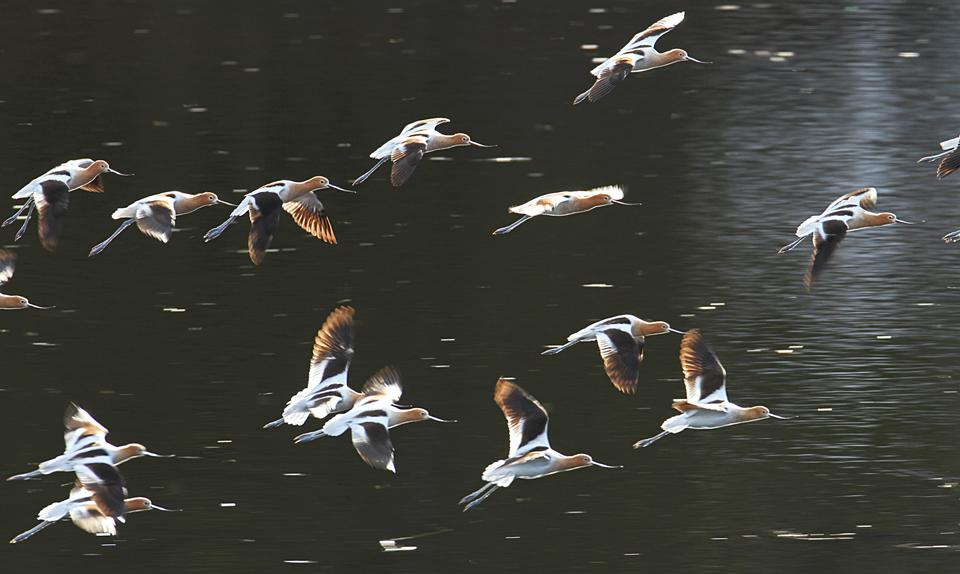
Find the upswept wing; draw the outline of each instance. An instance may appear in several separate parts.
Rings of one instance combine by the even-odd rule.
[[[536,448],[550,448],[549,441],[547,434],[547,429],[549,420],[547,412],[539,402],[517,385],[501,377],[497,383],[495,389],[494,399],[503,412],[507,422],[510,444],[509,457],[515,457],[524,455]]]
[[[716,356],[706,343],[699,329],[692,329],[683,336],[679,354],[686,390],[686,398],[688,402],[704,408],[710,408],[727,401],[726,384],[726,372]]]

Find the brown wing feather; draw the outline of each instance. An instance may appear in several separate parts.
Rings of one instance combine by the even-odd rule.
[[[400,187],[407,181],[412,174],[423,157],[426,149],[426,143],[420,139],[408,140],[408,141],[394,149],[390,156],[393,163],[391,171],[391,184],[395,187]]]
[[[64,182],[57,180],[47,180],[40,182],[41,190],[40,198],[36,205],[39,215],[38,235],[43,247],[49,251],[55,251],[58,245],[65,217],[69,203],[69,188]]]
[[[622,62],[604,70],[589,91],[589,101],[595,102],[607,95],[618,85],[624,81],[629,75],[632,69],[632,63],[626,62]]]
[[[251,261],[256,265],[261,265],[265,257],[265,253],[270,244],[279,225],[280,215],[281,211],[277,210],[266,214],[250,212],[251,226],[248,238],[248,250]]]
[[[937,176],[939,179],[943,179],[953,173],[958,169],[960,169],[960,147],[952,153],[944,157],[938,165]]]
[[[630,334],[618,329],[609,329],[597,334],[597,341],[604,364],[605,371],[611,381],[620,392],[627,394],[636,394],[639,375],[639,365],[643,358],[643,342],[635,338]]]
[[[847,234],[847,226],[843,221],[831,220],[821,224],[826,236],[821,236],[819,231],[813,234],[813,250],[810,263],[804,277],[804,285],[807,291],[811,291],[815,282],[840,243]]]
[[[337,240],[330,220],[322,204],[312,192],[294,201],[283,203],[283,209],[290,214],[299,227],[313,236],[329,244],[337,244]]]
[[[176,219],[172,203],[168,201],[158,200],[141,205],[136,211],[136,223],[141,232],[148,236],[165,243],[169,241]]]
[[[102,174],[98,174],[93,180],[79,188],[84,191],[95,193],[104,193],[104,188]]]
[[[707,344],[699,329],[690,329],[682,338],[679,354],[688,399],[700,401],[710,396],[725,387],[725,370],[712,350]],[[675,401],[674,407],[679,409]]]

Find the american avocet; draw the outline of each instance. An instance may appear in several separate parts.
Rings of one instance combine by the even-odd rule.
[[[922,158],[917,162],[932,162],[940,159],[937,170],[937,175],[938,179],[943,179],[960,168],[960,136],[939,143],[944,152]]]
[[[349,411],[357,400],[364,395],[348,387],[348,371],[354,354],[353,329],[355,310],[348,306],[340,306],[330,313],[316,334],[308,375],[308,385],[288,401],[283,411],[282,417],[267,424],[262,428],[277,428],[285,423],[296,426],[302,426],[310,416],[324,420],[328,415]]]
[[[401,133],[377,148],[369,157],[379,160],[371,169],[352,182],[354,186],[360,185],[388,160],[393,162],[391,173],[391,183],[395,188],[403,185],[409,178],[425,154],[431,152],[469,145],[481,147],[496,147],[491,145],[486,145],[473,141],[466,133],[444,134],[437,131],[437,126],[451,121],[446,118],[431,118],[411,123],[404,127]]]
[[[664,421],[660,427],[664,430],[660,434],[636,442],[632,447],[637,448],[649,446],[661,438],[671,434],[675,434],[689,428],[695,430],[712,429],[772,418],[786,420],[790,418],[773,414],[765,406],[741,407],[727,400],[726,383],[726,371],[710,348],[705,342],[699,329],[692,329],[683,336],[680,351],[680,359],[686,391],[686,399],[675,399],[672,407],[681,413]]]
[[[316,176],[301,182],[286,180],[281,180],[269,183],[245,195],[243,199],[231,213],[229,218],[218,226],[208,231],[204,237],[205,241],[216,239],[230,225],[245,214],[249,214],[251,227],[248,238],[248,249],[250,258],[254,264],[260,265],[279,225],[281,209],[289,213],[296,223],[305,231],[327,243],[333,244],[337,242],[330,220],[321,202],[313,192],[328,188],[351,193],[356,192],[332,185],[326,177]]]
[[[0,287],[3,287],[14,276],[16,255],[11,251],[0,248]],[[44,309],[50,309],[54,307],[42,307],[29,302],[27,298],[15,295],[7,295],[0,293],[0,310],[29,308]]]
[[[225,202],[219,199],[216,194],[208,192],[195,194],[189,194],[178,191],[170,191],[142,198],[124,208],[117,208],[112,215],[112,219],[124,219],[123,223],[107,239],[90,249],[89,257],[100,253],[126,228],[135,223],[142,233],[164,243],[169,241],[178,215],[184,215],[210,205],[219,204],[236,207],[236,205]]]
[[[576,105],[589,98],[589,102],[595,102],[609,93],[632,73],[642,72],[680,62],[688,61],[703,64],[710,64],[691,57],[683,49],[674,49],[661,53],[656,50],[655,45],[659,38],[672,30],[684,20],[685,12],[679,12],[663,18],[633,37],[618,53],[596,66],[590,73],[597,78],[592,87],[575,98],[573,103]]]
[[[547,434],[549,418],[546,411],[537,400],[511,381],[502,378],[496,383],[494,399],[506,418],[510,442],[508,458],[496,461],[485,468],[481,478],[488,484],[462,498],[459,503],[465,505],[463,511],[470,510],[482,502],[500,487],[507,487],[516,479],[533,479],[589,466],[617,469],[622,467],[602,464],[595,461],[588,454],[564,455],[551,448]]]
[[[105,514],[97,503],[98,490],[96,486],[90,487],[77,483],[71,491],[68,499],[48,505],[39,512],[37,517],[41,522],[36,526],[18,535],[9,541],[13,544],[22,542],[47,527],[68,516],[76,526],[87,532],[98,535],[116,535],[116,521],[125,522],[124,517]],[[152,510],[167,511],[175,511],[153,504],[149,498],[136,497],[123,499],[123,514]]]
[[[836,249],[848,232],[896,223],[911,224],[910,222],[899,219],[895,214],[887,212],[875,213],[867,210],[876,206],[878,196],[876,188],[870,187],[850,192],[833,201],[821,214],[812,216],[799,225],[795,233],[798,239],[780,248],[779,253],[790,251],[808,237],[812,235],[813,249],[811,260],[804,279],[804,284],[808,291],[811,290],[815,281]]]
[[[523,204],[509,208],[507,212],[523,215],[520,219],[509,225],[495,230],[493,235],[500,235],[508,233],[526,221],[539,215],[554,216],[566,216],[586,212],[601,207],[615,204],[620,205],[637,206],[641,203],[623,203],[624,191],[621,186],[605,186],[583,191],[564,191],[551,193],[539,196]]]
[[[457,422],[440,419],[429,414],[424,408],[402,408],[394,405],[400,398],[402,391],[399,373],[390,367],[384,367],[368,380],[362,388],[362,396],[349,411],[336,415],[328,420],[320,430],[302,434],[295,438],[294,442],[298,444],[310,441],[323,436],[338,436],[350,429],[354,446],[362,459],[372,467],[396,472],[393,447],[388,430],[391,428],[412,422],[431,420],[439,422]]]
[[[15,240],[19,240],[26,231],[35,206],[39,212],[40,218],[38,233],[42,245],[48,250],[52,251],[56,249],[63,226],[63,219],[69,203],[69,192],[79,189],[100,194],[104,190],[101,175],[107,173],[125,176],[131,175],[112,170],[106,161],[86,159],[69,160],[53,168],[30,182],[13,195],[12,199],[25,199],[24,203],[17,212],[3,222],[2,226],[11,225],[24,211],[28,211],[23,224],[15,236]]]
[[[52,459],[40,463],[37,470],[9,477],[8,481],[28,479],[57,472],[78,472],[77,468],[84,465],[97,464],[118,465],[126,461],[143,456],[158,457],[170,457],[174,455],[160,455],[149,451],[142,444],[132,443],[117,447],[106,441],[107,429],[93,418],[89,413],[72,402],[67,408],[64,417],[65,432],[64,436],[65,446],[64,453]]]
[[[631,315],[618,315],[594,323],[568,336],[566,344],[544,351],[542,355],[554,355],[580,342],[596,341],[608,376],[616,388],[623,393],[632,394],[636,392],[639,375],[639,365],[644,356],[644,345],[645,337],[672,332],[682,334],[684,332],[672,328],[668,323],[662,321],[648,322]]]

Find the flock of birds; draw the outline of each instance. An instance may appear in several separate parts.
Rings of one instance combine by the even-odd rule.
[[[402,390],[400,374],[390,366],[377,371],[357,392],[348,385],[348,372],[354,353],[354,309],[344,305],[333,310],[316,334],[306,387],[289,399],[280,417],[263,427],[303,426],[311,417],[323,422],[321,428],[295,436],[297,444],[350,433],[356,452],[370,467],[397,472],[390,430],[405,424],[424,421],[457,422],[432,416],[426,409],[400,405]],[[609,381],[623,394],[636,393],[646,337],[669,333],[682,334],[679,354],[686,396],[671,403],[678,414],[663,421],[660,433],[635,442],[633,448],[647,447],[662,438],[688,429],[703,430],[768,419],[786,419],[763,406],[741,407],[728,400],[724,368],[697,328],[682,332],[661,321],[648,322],[632,315],[618,315],[594,323],[567,336],[567,342],[542,353],[552,356],[581,342],[596,342]],[[98,254],[134,223],[144,234],[165,243],[169,241],[178,217],[218,203],[234,208],[226,220],[206,233],[205,241],[215,240],[243,215],[249,216],[248,251],[252,263],[261,265],[285,211],[305,231],[330,245],[337,242],[332,223],[315,192],[329,189],[356,193],[331,183],[326,177],[318,176],[302,181],[278,180],[251,191],[236,205],[222,201],[213,193],[190,194],[173,191],[147,196],[113,212],[112,217],[122,223],[108,238],[90,249],[90,257]],[[158,455],[135,443],[116,448],[106,440],[107,429],[81,408],[71,403],[65,412],[65,449],[63,454],[39,464],[38,469],[7,480],[26,480],[58,472],[73,472],[77,477],[67,499],[48,505],[38,513],[39,524],[10,540],[19,543],[65,517],[92,534],[113,535],[127,513],[149,510],[167,510],[142,497],[128,498],[124,479],[116,467],[132,458]],[[515,479],[532,479],[585,467],[621,468],[596,462],[589,454],[564,455],[549,446],[547,412],[535,398],[506,377],[495,384],[494,399],[507,421],[509,444],[507,457],[489,464],[481,474],[484,486],[460,499],[465,511],[477,506],[499,488],[508,487]],[[126,176],[102,160],[80,159],[62,163],[30,182],[12,196],[25,201],[2,226],[23,220],[14,240],[23,238],[35,209],[39,216],[38,233],[41,245],[52,252],[58,246],[71,191],[103,192],[103,174]],[[810,236],[814,251],[803,282],[809,291],[847,232],[896,223],[910,224],[891,213],[874,213],[878,190],[869,186],[844,195],[796,227],[796,240],[780,249],[781,253],[792,250]],[[572,103],[597,102],[632,74],[687,61],[705,64],[679,49],[657,52],[654,43],[684,20],[683,11],[657,21],[592,70],[595,83]],[[493,147],[473,141],[467,133],[443,134],[436,129],[449,119],[435,118],[413,122],[369,155],[378,162],[352,183],[358,187],[386,162],[391,161],[390,183],[396,188],[407,182],[425,154],[461,146]],[[492,233],[503,236],[535,216],[567,216],[611,205],[640,205],[623,202],[624,189],[618,186],[545,194],[508,210],[522,217]],[[937,176],[942,179],[960,168],[960,136],[941,143],[942,152],[919,161],[939,161]],[[0,250],[0,287],[13,277],[15,257],[10,250]],[[0,309],[49,308],[35,305],[22,296],[0,294]],[[960,241],[960,229],[943,237],[946,242]]]

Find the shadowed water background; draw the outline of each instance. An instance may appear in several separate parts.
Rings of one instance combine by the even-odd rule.
[[[948,571],[957,564],[957,325],[960,248],[937,239],[960,226],[960,175],[937,182],[934,165],[913,163],[960,129],[955,99],[958,13],[949,2],[772,2],[731,6],[694,2],[114,2],[6,2],[0,25],[1,178],[6,196],[53,165],[74,157],[102,158],[136,178],[107,177],[104,195],[74,192],[59,252],[43,252],[33,229],[17,246],[18,273],[4,290],[58,309],[1,314],[3,476],[61,452],[60,418],[68,401],[76,400],[110,429],[114,444],[136,441],[183,458],[138,460],[122,466],[130,492],[184,512],[133,514],[116,538],[94,538],[64,522],[0,554],[3,572],[83,570],[162,572],[461,572],[520,571],[869,572]],[[94,260],[85,253],[114,229],[111,210],[162,190],[213,191],[230,202],[267,181],[323,175],[343,186],[373,164],[366,155],[412,120],[436,116],[496,149],[460,148],[428,156],[405,187],[389,188],[386,167],[352,195],[322,192],[340,242],[335,248],[307,236],[285,217],[264,266],[254,269],[245,253],[246,222],[206,245],[201,235],[227,215],[217,206],[182,217],[169,246],[128,231]],[[389,363],[404,375],[404,400],[459,424],[415,424],[394,431],[398,475],[367,469],[345,437],[294,446],[295,428],[260,430],[304,384],[313,336],[329,310],[346,300],[358,308],[352,386]],[[607,382],[594,346],[585,343],[552,358],[537,353],[594,320],[623,312],[703,330],[729,372],[731,400],[800,417],[706,432],[688,431],[636,452],[629,445],[655,433],[682,389],[675,334],[649,338],[638,397],[622,396]],[[551,444],[564,453],[586,452],[623,470],[588,469],[510,486],[465,515],[455,501],[480,485],[481,469],[507,452],[506,428],[491,392],[499,375],[513,376],[551,411]],[[797,224],[843,193],[868,185],[880,188],[880,208],[924,224],[863,231],[844,241],[812,297],[801,288],[809,246],[778,256]],[[632,77],[599,104],[569,105],[590,83],[591,58],[611,55],[639,29],[681,8],[688,19],[660,42],[715,64],[684,64]],[[515,219],[505,209],[542,193],[617,183],[639,207],[615,207],[565,219],[535,218],[504,238],[489,233]],[[0,531],[11,537],[31,526],[40,507],[66,497],[69,474],[1,486]],[[432,536],[397,542],[417,550],[383,553],[379,541],[425,533]],[[10,246],[15,228],[5,228],[0,242]]]

